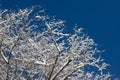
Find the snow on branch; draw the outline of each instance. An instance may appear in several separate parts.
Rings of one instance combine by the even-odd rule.
[[[66,21],[58,19],[60,20],[55,19],[55,17],[51,17],[47,15],[45,15],[45,13],[41,8],[40,10],[33,8],[29,9],[28,8],[24,9],[21,9],[14,12],[12,12],[8,10],[0,11],[0,36],[2,35],[2,37],[0,37],[0,77],[3,79],[10,80],[26,80],[30,78],[34,80],[68,80],[66,79],[75,80],[109,80],[111,79],[111,75],[106,72],[108,64],[104,62],[100,55],[100,51],[97,47],[96,43],[89,36],[84,33],[82,28],[74,28],[72,33],[66,32],[67,30],[65,32],[65,22]]]

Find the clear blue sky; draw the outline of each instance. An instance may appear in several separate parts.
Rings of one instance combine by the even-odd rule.
[[[73,28],[69,26],[72,26],[70,25],[76,24],[76,23],[84,28],[84,31],[94,39],[96,43],[98,43],[100,48],[104,49],[107,51],[103,55],[106,61],[107,62],[112,65],[111,66],[110,71],[118,76],[120,76],[120,0],[0,0],[0,4],[2,4],[1,8],[12,8],[16,9],[17,8],[21,8],[30,7],[31,5],[35,5],[37,4],[42,6],[42,8],[46,9],[47,13],[51,15],[56,15],[57,17],[61,19],[65,19],[67,22],[68,27],[70,27],[69,29]]]

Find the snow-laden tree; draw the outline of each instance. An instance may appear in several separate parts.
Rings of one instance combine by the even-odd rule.
[[[106,72],[106,67],[108,66],[100,56],[100,52],[102,52],[97,49],[97,45],[94,41],[94,40],[84,33],[83,34],[82,28],[76,29],[78,28],[73,28],[73,32],[69,33],[68,34],[65,30],[65,24],[63,20],[58,20],[53,17],[49,16],[45,14],[44,10],[43,10],[39,8],[32,8],[28,9],[29,8],[21,10],[21,9],[17,11],[5,10],[0,10],[0,80],[110,80],[110,76],[109,72]]]

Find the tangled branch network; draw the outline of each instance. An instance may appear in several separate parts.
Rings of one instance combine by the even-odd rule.
[[[56,19],[53,17],[46,15],[44,10],[40,8],[27,8],[22,10],[22,9],[12,12],[9,10],[0,10],[0,80],[110,80],[111,76],[109,72],[106,72],[106,67],[108,66],[100,56],[100,52],[102,52],[97,49],[97,45],[94,41],[94,40],[84,33],[83,34],[82,28],[74,28],[72,32],[70,33],[65,31],[65,22],[64,20]]]

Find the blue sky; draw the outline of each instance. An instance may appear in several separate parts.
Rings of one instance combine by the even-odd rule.
[[[54,16],[55,14],[58,18],[63,19],[67,21],[66,23],[68,28],[71,29],[74,24],[77,24],[85,29],[83,30],[94,39],[96,43],[98,43],[100,48],[106,50],[103,55],[103,57],[106,59],[104,60],[110,64],[111,64],[110,71],[111,72],[117,76],[120,76],[120,38],[120,1],[118,0],[10,0],[0,0],[0,4],[2,4],[1,8],[12,8],[16,9],[17,8],[21,8],[30,7],[31,5],[35,5],[37,4],[42,6],[42,8],[46,9],[46,10],[48,14]]]

